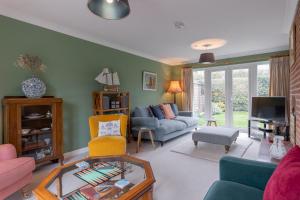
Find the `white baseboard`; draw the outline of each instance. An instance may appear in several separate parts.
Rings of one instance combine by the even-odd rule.
[[[64,153],[64,158],[66,159],[74,157],[81,154],[89,152],[88,151],[88,147],[83,147],[85,148],[82,148],[69,152]]]

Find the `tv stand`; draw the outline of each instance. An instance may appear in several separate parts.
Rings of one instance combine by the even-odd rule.
[[[263,137],[266,138],[267,133],[271,133],[274,132],[274,128],[271,128],[270,125],[275,125],[275,131],[276,135],[281,135],[280,128],[280,127],[284,127],[286,129],[284,133],[285,140],[288,141],[289,139],[289,126],[285,124],[287,123],[281,123],[282,124],[278,125],[280,123],[277,123],[274,121],[270,120],[266,120],[254,118],[250,118],[248,121],[248,136],[250,139],[251,135],[252,129],[255,129],[259,131],[263,132]],[[258,126],[254,126],[253,127],[252,122],[256,122],[262,124],[263,124],[263,128]]]
[[[253,119],[255,118],[251,119],[249,119],[248,122],[248,136],[250,139],[251,135],[252,129],[255,129],[263,132],[263,137],[266,138],[266,134],[274,131],[272,130],[274,129],[268,128],[267,129],[267,124],[269,128],[273,123],[271,120]],[[263,124],[263,128],[256,126],[251,126],[252,122],[257,122],[261,124]]]

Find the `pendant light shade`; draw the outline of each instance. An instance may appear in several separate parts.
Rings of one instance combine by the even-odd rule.
[[[121,19],[129,15],[130,11],[130,8],[128,0],[89,0],[88,3],[88,7],[90,11],[94,13],[94,14],[106,19],[116,20]]]
[[[199,63],[206,64],[211,64],[215,63],[215,58],[213,53],[202,53],[200,56]]]

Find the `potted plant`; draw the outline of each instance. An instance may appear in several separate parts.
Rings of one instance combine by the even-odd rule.
[[[38,56],[33,56],[26,54],[19,56],[16,61],[16,65],[22,69],[27,70],[32,74],[32,77],[22,82],[21,87],[22,85],[22,90],[25,96],[29,98],[39,98],[43,96],[45,94],[46,90],[46,86],[42,80],[38,78],[38,74],[45,71],[46,67]]]

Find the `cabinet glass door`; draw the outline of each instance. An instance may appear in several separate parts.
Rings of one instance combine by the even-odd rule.
[[[36,161],[41,161],[47,157],[51,157],[53,154],[53,144],[52,121],[52,105],[38,105],[36,106],[23,106],[21,109],[22,120],[21,125],[21,133],[22,151],[21,156],[27,156],[34,157]]]

